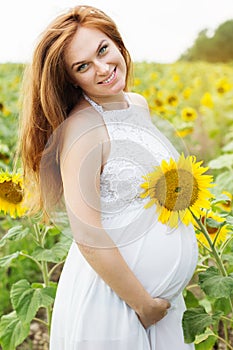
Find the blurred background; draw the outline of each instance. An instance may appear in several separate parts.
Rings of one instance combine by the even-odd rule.
[[[9,0],[1,3],[1,19],[0,23],[1,43],[0,62],[26,62],[30,59],[34,44],[39,34],[47,25],[51,20],[62,12],[78,4],[85,4],[98,7],[103,10],[115,20],[135,61],[140,61],[144,60],[164,63],[167,62],[172,62],[178,59],[188,47],[192,46],[200,31],[207,29],[207,36],[212,37],[217,27],[224,22],[233,18],[233,5],[232,0],[213,1],[211,0],[178,0],[174,1],[170,0],[144,0],[143,2],[118,0],[119,1],[96,0],[88,1],[66,0],[43,0],[37,1],[23,0],[19,1],[15,0]]]

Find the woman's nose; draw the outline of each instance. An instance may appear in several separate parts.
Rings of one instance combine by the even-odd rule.
[[[100,75],[105,75],[109,73],[110,72],[109,67],[109,65],[103,62],[99,61],[95,63],[96,69],[97,74]]]

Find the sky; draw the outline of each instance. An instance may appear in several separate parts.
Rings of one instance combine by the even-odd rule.
[[[126,45],[129,50],[134,61],[152,61],[160,63],[171,63],[178,59],[183,52],[192,45],[199,32],[207,27],[212,32],[222,23],[229,19],[233,19],[233,0],[128,0],[91,0],[87,1],[69,0],[4,0],[0,6],[1,11],[0,30],[1,43],[0,58],[0,63],[11,62],[26,62],[30,61],[33,50],[39,35],[54,18],[74,6],[79,5],[91,5],[101,9],[113,18],[119,29]]]

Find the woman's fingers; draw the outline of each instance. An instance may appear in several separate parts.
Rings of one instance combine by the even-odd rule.
[[[159,321],[166,316],[171,305],[169,301],[165,299],[158,298],[154,298],[153,301],[152,305],[141,315],[138,315],[139,319],[144,327],[145,328],[147,328],[153,324],[157,323]]]

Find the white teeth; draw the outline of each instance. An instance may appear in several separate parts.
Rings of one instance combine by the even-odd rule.
[[[115,75],[115,70],[110,77],[106,80],[105,80],[101,83],[108,83],[113,79]]]

